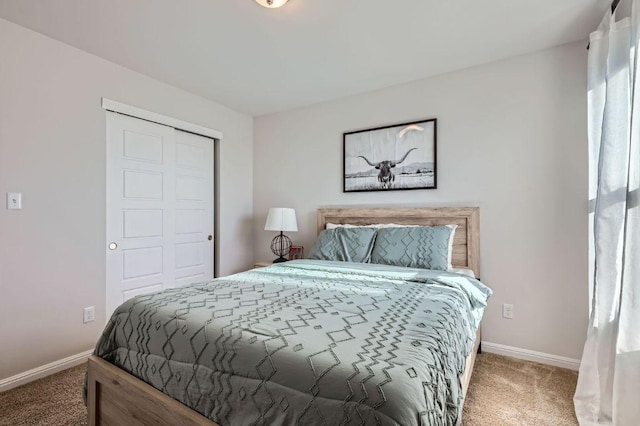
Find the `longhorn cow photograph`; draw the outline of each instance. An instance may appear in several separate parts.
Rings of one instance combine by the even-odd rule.
[[[344,154],[344,173],[343,192],[402,190],[417,189],[436,189],[436,159],[437,119],[426,120],[350,132],[343,134]]]

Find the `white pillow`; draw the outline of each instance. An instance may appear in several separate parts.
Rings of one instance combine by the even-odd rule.
[[[458,225],[453,224],[455,225],[444,225],[454,230],[451,233],[448,244],[448,269],[452,269],[452,258],[453,244],[455,235],[455,231],[457,230]]]
[[[476,278],[474,273],[473,270],[462,268],[451,268],[450,267],[449,272],[456,273],[467,276],[472,278]]]
[[[420,225],[407,225],[388,223],[390,224],[379,224],[361,225],[341,224],[327,223],[324,229],[334,229],[339,227],[352,228],[360,227],[375,228],[381,228],[404,227],[416,227]]]

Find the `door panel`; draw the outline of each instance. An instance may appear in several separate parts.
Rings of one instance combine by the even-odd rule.
[[[193,275],[189,275],[179,278],[176,279],[176,287],[181,287],[196,282],[206,281],[208,278],[205,277],[204,274],[201,273]]]
[[[204,209],[184,209],[180,210],[176,210],[176,234],[189,234],[201,232],[202,229],[205,225],[205,220],[206,218]]]
[[[162,138],[156,135],[144,134],[128,130],[124,130],[124,150],[123,157],[126,159],[146,161],[158,164],[162,164],[163,154],[163,142]]]
[[[154,123],[114,113],[107,112],[107,243],[116,243],[115,250],[107,249],[107,283],[106,294],[108,315],[125,300],[137,295],[213,278],[213,241],[207,238],[213,234],[213,140]]]
[[[186,200],[204,202],[206,197],[206,184],[205,179],[195,176],[188,176],[182,175],[176,177],[176,200]]]
[[[153,237],[162,237],[163,233],[163,210],[159,209],[154,210],[123,210],[123,238],[127,239],[130,238]]]
[[[123,300],[127,300],[136,296],[149,293],[162,291],[163,289],[162,283],[157,283],[157,284],[141,287],[136,288],[131,290],[127,290],[123,291]]]
[[[163,198],[164,187],[163,182],[163,173],[135,170],[123,170],[123,175],[122,179],[123,183],[123,198],[127,199],[152,200],[162,200]]]
[[[182,286],[197,281],[203,281],[213,276],[213,240],[208,239],[209,235],[213,236],[213,167],[208,165],[213,165],[213,142],[208,138],[177,130],[176,135],[176,178],[175,243],[175,286]]]

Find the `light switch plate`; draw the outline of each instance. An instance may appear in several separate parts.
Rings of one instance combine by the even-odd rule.
[[[8,192],[7,195],[7,209],[11,210],[14,209],[22,209],[22,194],[20,193]]]

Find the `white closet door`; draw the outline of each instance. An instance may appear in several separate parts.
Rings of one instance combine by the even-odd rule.
[[[213,240],[207,237],[213,236],[213,140],[177,131],[173,128],[107,111],[107,268],[106,301],[107,317],[124,301],[139,294],[153,292],[213,277]]]
[[[205,137],[181,131],[176,131],[175,216],[175,285],[182,286],[194,282],[212,278],[214,274],[213,265],[214,254],[213,234],[214,220],[213,186],[214,182],[213,159],[213,140]]]

